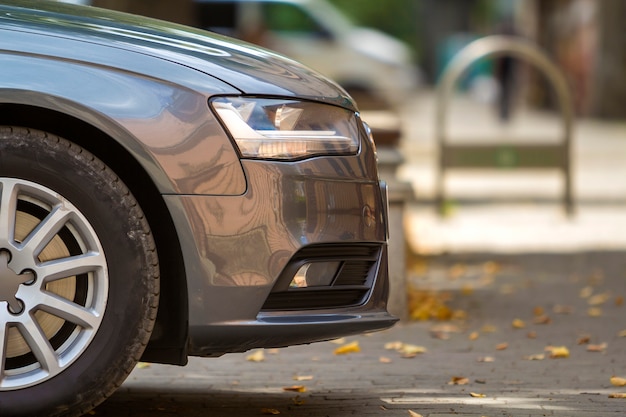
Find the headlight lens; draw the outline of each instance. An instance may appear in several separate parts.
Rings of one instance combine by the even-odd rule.
[[[250,158],[286,160],[304,158],[319,155],[345,155],[356,154],[359,149],[359,137],[355,113],[342,108],[324,104],[284,99],[270,99],[231,97],[221,97],[211,101],[211,105],[235,141],[243,157]]]

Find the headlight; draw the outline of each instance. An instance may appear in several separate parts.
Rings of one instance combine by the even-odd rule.
[[[359,149],[359,137],[355,113],[342,108],[319,103],[282,99],[268,99],[233,97],[221,97],[211,101],[211,105],[236,143],[242,156],[246,158],[273,159],[295,159],[321,155],[345,155],[356,154]]]

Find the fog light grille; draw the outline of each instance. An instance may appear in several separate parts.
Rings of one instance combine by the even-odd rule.
[[[263,306],[263,310],[296,310],[322,308],[345,307],[362,304],[366,300],[373,283],[382,247],[378,245],[319,245],[304,248],[295,255],[283,272]]]

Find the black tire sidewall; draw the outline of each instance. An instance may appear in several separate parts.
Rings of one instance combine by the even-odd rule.
[[[0,415],[41,415],[43,409],[52,415],[73,409],[78,410],[85,405],[96,404],[123,381],[145,347],[150,320],[150,309],[155,297],[154,260],[150,258],[150,250],[154,248],[150,235],[146,233],[147,226],[135,200],[112,171],[90,154],[75,145],[61,139],[38,132],[28,132],[21,129],[8,134],[0,129],[0,176],[24,179],[44,186],[58,193],[72,203],[88,220],[98,236],[107,260],[109,279],[108,299],[102,322],[95,336],[79,358],[60,374],[35,386],[13,391],[0,392]]]

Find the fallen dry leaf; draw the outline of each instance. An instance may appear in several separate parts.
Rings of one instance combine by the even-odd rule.
[[[353,342],[349,343],[341,346],[335,349],[334,352],[335,355],[340,355],[344,354],[357,353],[361,351],[360,348],[358,340]]]
[[[527,360],[535,361],[536,360],[544,360],[545,358],[545,354],[535,354],[533,355],[525,356],[524,359]]]
[[[311,375],[296,375],[292,378],[296,381],[308,381],[313,380],[314,377]]]
[[[255,362],[261,362],[265,360],[265,355],[263,350],[259,349],[248,355],[244,358],[248,361]]]
[[[427,291],[415,289],[410,289],[408,293],[410,318],[413,320],[422,321],[431,320],[450,321],[454,316],[454,312],[445,304],[450,298],[450,294],[431,291]]]
[[[384,348],[387,350],[400,350],[404,344],[403,342],[399,341],[393,341],[395,342],[391,342],[385,343]]]
[[[473,331],[475,332],[471,332],[468,337],[470,341],[471,340],[477,340],[479,337],[479,332]]]
[[[290,386],[281,388],[283,389],[283,391],[295,392],[302,393],[306,392],[306,387],[302,385],[294,385]]]
[[[549,357],[554,359],[561,358],[568,358],[570,355],[569,349],[567,347],[563,346],[557,346],[559,347],[552,346],[548,346],[545,350],[551,353]]]
[[[537,335],[535,331],[529,331],[527,334],[527,338],[532,339],[536,339]]]
[[[618,377],[616,376],[612,376],[610,379],[611,384],[619,387],[626,386],[626,378]]]
[[[478,358],[478,362],[490,363],[495,361],[495,358],[494,358],[490,356],[485,356],[487,357],[482,357]]]
[[[602,315],[602,309],[597,307],[592,307],[587,310],[587,312],[588,316],[593,317],[601,317]]]
[[[440,324],[434,325],[430,327],[429,331],[431,332],[444,333],[457,333],[461,332],[461,330],[459,326],[453,324],[447,323],[442,323]]]
[[[407,355],[413,355],[426,353],[427,349],[425,347],[416,345],[408,344],[404,344],[400,350],[399,348],[399,352],[404,354]]]
[[[341,345],[346,343],[346,339],[344,338],[339,338],[337,339],[331,340],[330,343]]]
[[[533,314],[536,318],[538,316],[542,316],[546,313],[545,312],[544,308],[540,306],[536,306],[533,310]]]
[[[524,321],[520,319],[514,319],[512,323],[512,327],[515,329],[521,329],[525,328],[526,325]]]
[[[541,315],[534,318],[533,321],[534,324],[549,324],[551,323],[551,319],[549,316],[545,315]]]
[[[391,361],[393,360],[387,357],[382,356],[378,358],[380,363],[385,363],[385,364],[393,362]]]
[[[587,351],[592,352],[603,352],[606,350],[607,346],[606,342],[601,344],[589,344],[587,347]]]
[[[292,398],[292,403],[297,406],[300,406],[305,404],[305,400],[304,400],[299,396],[295,396],[297,397]]]
[[[461,289],[461,294],[465,296],[468,296],[473,295],[474,291],[475,291],[474,287],[470,284],[464,284]]]
[[[276,415],[280,414],[280,411],[276,409],[270,408],[262,408],[261,410],[261,414],[266,415]]]
[[[626,398],[626,393],[614,393],[607,396],[610,398]]]
[[[608,293],[603,293],[601,294],[597,294],[590,297],[589,297],[587,301],[588,305],[592,306],[596,306],[601,305],[605,303],[609,300],[610,296]]]
[[[624,297],[622,296],[617,296],[615,299],[615,306],[619,306],[617,307],[624,305]]]
[[[579,293],[579,297],[582,298],[588,298],[592,296],[593,292],[593,287],[589,286],[582,288]]]
[[[411,410],[408,410],[409,414],[410,417],[423,417],[422,415],[415,412]]]
[[[496,350],[506,350],[508,347],[508,343],[506,342],[502,343],[501,343],[497,345],[496,346]]]
[[[622,331],[618,332],[618,337],[626,337],[626,329],[624,330],[620,330]]]
[[[139,369],[146,369],[151,367],[150,363],[143,362],[139,362],[136,364],[136,368]]]
[[[588,335],[583,335],[577,340],[577,344],[580,345],[589,344],[591,340],[591,337]]]
[[[448,385],[466,385],[469,383],[469,379],[467,377],[457,376],[453,376],[449,382],[448,381]]]
[[[485,398],[486,396],[485,394],[479,393],[470,392],[470,396],[476,398]]]

